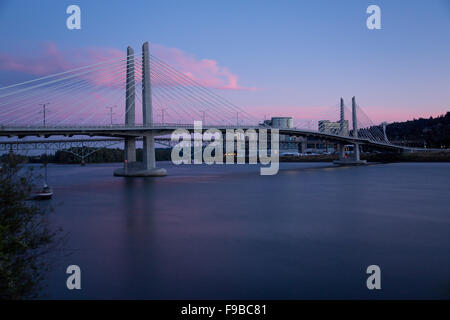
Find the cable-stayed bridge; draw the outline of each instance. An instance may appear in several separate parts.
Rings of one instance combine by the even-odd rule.
[[[156,168],[154,149],[155,137],[171,134],[174,130],[182,128],[190,132],[194,131],[194,121],[202,121],[204,131],[213,128],[224,132],[231,129],[269,129],[273,127],[225,99],[160,59],[150,54],[147,41],[142,48],[142,53],[137,56],[129,46],[124,57],[93,64],[0,88],[0,136],[23,138],[27,136],[49,137],[54,136],[98,136],[120,138],[125,140],[125,168],[117,174],[127,175],[129,170],[140,175],[164,175],[166,170]],[[340,144],[341,163],[359,162],[359,146],[364,144],[377,148],[403,150],[412,149],[402,146],[397,146],[390,143],[382,127],[374,125],[357,104],[353,96],[351,112],[346,107],[342,99],[340,105],[317,122],[309,120],[297,120],[295,124],[287,127],[277,127],[281,135],[311,137]],[[136,139],[142,137],[144,156],[143,163],[136,163]],[[354,159],[347,159],[344,153],[345,144],[356,145]]]

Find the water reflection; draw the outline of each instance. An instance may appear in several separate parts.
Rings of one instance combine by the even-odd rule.
[[[365,268],[371,264],[379,264],[382,268],[385,286],[377,298],[448,298],[441,288],[448,286],[450,275],[450,228],[448,180],[450,176],[450,164],[396,164],[359,167],[333,167],[326,163],[283,163],[277,176],[259,176],[259,166],[175,166],[165,163],[169,176],[158,179],[145,178],[139,179],[112,177],[115,165],[51,166],[49,173],[56,197],[53,201],[63,201],[64,205],[57,208],[51,219],[71,232],[70,245],[77,252],[63,263],[80,265],[83,271],[85,285],[82,292],[74,293],[65,289],[65,275],[60,268],[50,275],[47,292],[54,298],[292,298],[374,298],[373,294],[365,288]]]

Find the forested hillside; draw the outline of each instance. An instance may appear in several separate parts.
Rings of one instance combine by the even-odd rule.
[[[427,119],[420,118],[404,122],[397,122],[387,125],[386,132],[389,139],[392,143],[400,143],[412,146],[424,147],[424,145],[428,148],[439,148],[443,147],[450,148],[450,111],[445,114],[435,118],[431,117]]]

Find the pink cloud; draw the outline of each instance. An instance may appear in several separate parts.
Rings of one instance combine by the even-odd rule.
[[[12,54],[0,53],[0,70],[22,72],[30,74],[42,76],[65,71],[86,65],[94,64],[104,61],[121,58],[125,58],[125,53],[119,50],[112,48],[104,48],[90,47],[86,49],[80,49],[68,52],[62,52],[55,43],[50,42],[46,42],[40,44],[33,56],[23,56]]]
[[[62,72],[77,68],[86,65],[90,65],[106,61],[125,57],[125,53],[119,50],[111,48],[100,48],[92,47],[85,49],[80,49],[68,52],[64,52],[59,49],[55,43],[50,42],[40,43],[39,47],[35,52],[33,56],[24,56],[2,53],[0,53],[0,70],[21,72],[38,76],[44,76]],[[106,69],[99,69],[89,74],[80,75],[79,78],[89,81],[99,86],[106,86],[117,87],[113,73]]]
[[[255,88],[243,87],[238,84],[238,76],[233,73],[227,68],[219,65],[217,61],[210,59],[198,59],[194,56],[176,48],[170,48],[157,44],[151,44],[151,50],[154,55],[171,65],[179,71],[202,85],[206,87],[227,90],[255,90]]]
[[[36,55],[32,57],[22,57],[10,54],[0,53],[0,69],[2,70],[22,72],[37,75],[45,75],[59,72],[73,68],[73,65],[67,61],[54,43],[42,43]]]
[[[4,53],[0,53],[0,70],[21,72],[39,76],[43,76],[66,71],[79,67],[115,59],[125,58],[125,52],[114,48],[110,48],[90,47],[83,49],[72,50],[68,52],[60,50],[55,43],[49,42],[41,44],[33,56],[23,56]],[[217,61],[210,59],[197,59],[192,55],[186,53],[176,48],[170,48],[156,44],[151,44],[151,53],[173,66],[179,71],[206,87],[227,90],[253,90],[256,88],[249,88],[238,85],[239,78],[227,68],[219,65]],[[108,70],[99,70],[92,74],[82,77],[100,86],[116,86],[113,78]],[[136,80],[140,80],[140,75],[136,74]]]

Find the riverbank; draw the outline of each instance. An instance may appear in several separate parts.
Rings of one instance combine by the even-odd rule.
[[[365,153],[361,154],[361,159],[366,160],[369,162],[450,162],[450,152],[443,152],[426,152],[404,153]],[[280,162],[330,162],[338,159],[338,155],[308,155],[306,156],[294,156],[280,157]]]
[[[370,162],[379,162],[383,163],[400,162],[450,162],[450,152],[446,151],[428,152],[400,153],[361,153],[361,159]],[[293,156],[284,156],[280,157],[280,162],[331,162],[338,159],[338,155],[334,154],[332,155],[315,155]],[[109,154],[116,151],[116,150],[105,149],[102,155],[94,158],[91,156],[86,159],[85,163],[123,163],[123,150],[118,149],[120,153],[118,153],[117,157],[103,157],[104,154]],[[79,164],[81,160],[70,154],[70,159],[60,159],[54,156],[50,156],[48,160],[49,163],[60,164]],[[171,161],[171,149],[156,149],[156,161]],[[42,157],[28,157],[19,155],[18,157],[24,162],[33,163],[42,163]],[[137,161],[142,161],[142,150],[138,149]],[[248,162],[248,157],[245,161]]]

